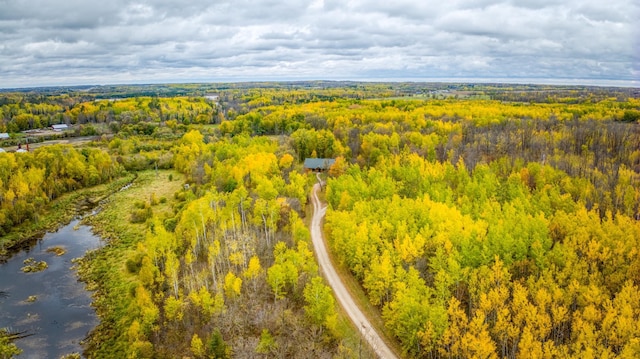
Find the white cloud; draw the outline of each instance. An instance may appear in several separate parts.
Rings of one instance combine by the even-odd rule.
[[[182,81],[209,81],[237,79],[346,78],[350,79],[388,77],[405,78],[442,77],[491,78],[566,78],[638,80],[640,54],[638,45],[640,8],[635,0],[454,0],[446,2],[431,0],[357,0],[349,1],[327,0],[302,1],[194,0],[187,2],[167,0],[113,1],[89,2],[82,0],[0,0],[0,87],[96,83]]]

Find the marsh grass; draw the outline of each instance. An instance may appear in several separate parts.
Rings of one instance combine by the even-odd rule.
[[[93,216],[85,218],[84,222],[92,226],[95,233],[99,234],[108,244],[102,248],[89,253],[79,264],[79,274],[89,289],[94,290],[94,306],[101,322],[86,341],[88,357],[123,357],[129,343],[127,332],[132,320],[130,310],[134,298],[128,294],[137,286],[137,276],[127,268],[127,261],[135,256],[137,244],[145,237],[147,223],[131,223],[131,214],[143,203],[151,207],[154,198],[167,197],[167,201],[158,201],[152,206],[154,215],[162,220],[173,218],[176,201],[173,194],[182,188],[182,182],[175,179],[183,177],[176,172],[167,170],[139,172],[137,178],[128,189],[113,194],[103,206],[102,211]]]
[[[60,246],[53,246],[55,247],[50,247],[46,249],[46,252],[50,253],[54,253],[57,256],[61,256],[65,254],[66,253],[66,249],[64,247]]]
[[[22,272],[26,273],[30,273],[39,272],[44,270],[48,268],[48,265],[46,261],[37,261],[33,258],[32,257],[25,259],[23,262],[24,266],[21,268]]]

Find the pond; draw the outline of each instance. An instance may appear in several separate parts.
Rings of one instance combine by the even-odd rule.
[[[99,248],[102,244],[101,239],[92,233],[90,227],[79,224],[80,220],[76,219],[56,232],[47,234],[32,247],[17,253],[5,263],[0,264],[0,291],[5,292],[8,296],[0,299],[0,328],[7,327],[14,331],[33,334],[14,343],[24,351],[18,358],[57,358],[74,352],[82,353],[81,342],[99,322],[91,305],[91,294],[85,290],[84,284],[79,281],[72,260],[84,256],[86,251]],[[49,267],[41,271],[26,274],[20,269],[25,266],[24,261],[32,257],[36,262],[45,261]],[[65,250],[56,253],[53,248]]]

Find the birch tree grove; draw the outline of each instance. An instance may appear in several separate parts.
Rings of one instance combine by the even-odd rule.
[[[320,197],[327,206],[323,229],[333,258],[361,288],[373,309],[369,311],[406,358],[640,358],[640,100],[636,89],[532,85],[321,82],[165,85],[151,96],[134,87],[113,87],[116,101],[90,91],[38,95],[27,93],[0,93],[0,131],[11,133],[2,146],[15,146],[25,130],[64,122],[74,127],[72,135],[106,135],[86,146],[45,145],[28,153],[0,153],[0,238],[22,223],[37,223],[49,205],[67,193],[114,180],[129,171],[154,179],[144,197],[127,206],[126,225],[108,232],[114,241],[89,256],[96,261],[97,312],[106,320],[100,327],[103,338],[91,340],[94,357],[355,357],[362,349],[318,271],[307,228],[310,190],[318,177],[303,165],[307,157],[336,159],[320,176],[324,185]],[[173,193],[156,196],[159,187],[169,185]],[[174,171],[162,179],[162,169]]]

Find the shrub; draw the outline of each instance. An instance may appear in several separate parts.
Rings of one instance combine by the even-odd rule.
[[[132,223],[142,223],[146,222],[146,220],[152,217],[153,213],[153,212],[150,206],[146,208],[133,210],[131,214],[130,221]]]

